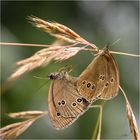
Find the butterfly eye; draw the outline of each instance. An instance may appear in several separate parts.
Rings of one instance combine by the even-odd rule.
[[[81,102],[83,100],[79,98],[78,97],[77,102]]]
[[[60,116],[60,113],[57,112],[57,116]]]
[[[63,99],[61,102],[62,105],[65,105],[65,101]]]
[[[51,79],[55,79],[53,74],[50,74],[49,77]]]
[[[87,85],[88,89],[91,85],[91,83],[88,83]]]
[[[72,106],[76,106],[76,103],[74,102],[73,101]]]

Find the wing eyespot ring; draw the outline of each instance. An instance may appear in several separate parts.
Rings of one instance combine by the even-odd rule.
[[[87,87],[88,89],[91,85],[91,83],[87,83]]]
[[[63,105],[67,104],[66,103],[65,100],[62,100],[61,103]]]
[[[105,87],[108,87],[109,83],[107,81],[105,84]]]
[[[83,99],[79,98],[78,97],[77,102],[81,103],[79,102],[82,102],[82,100]]]
[[[99,80],[100,80],[104,81],[105,79],[105,75],[101,75],[99,76]]]
[[[74,101],[72,104],[73,108],[74,107],[77,105]]]
[[[114,78],[111,78],[110,82],[113,83],[114,82]]]
[[[60,116],[60,113],[58,112],[55,114],[58,116]]]
[[[58,103],[59,107],[61,104],[60,100]]]

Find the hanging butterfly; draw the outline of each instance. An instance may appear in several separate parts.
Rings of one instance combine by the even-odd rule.
[[[108,100],[116,96],[118,92],[119,88],[119,73],[117,65],[114,58],[113,57],[110,53],[108,48],[106,46],[102,51],[97,54],[97,55],[93,60],[81,74],[78,79],[77,83],[77,87],[79,92],[84,98],[90,102],[95,101],[93,100],[101,99]]]
[[[49,78],[53,80],[50,86],[48,98],[48,106],[49,116],[53,125],[53,127],[57,129],[61,129],[66,127],[73,123],[73,122],[77,120],[77,118],[85,112],[90,104],[86,99],[82,98],[80,94],[78,92],[76,84],[78,78],[70,76],[66,71],[61,71],[59,72],[50,74]]]

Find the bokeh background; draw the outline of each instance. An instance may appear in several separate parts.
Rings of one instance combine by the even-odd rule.
[[[17,2],[1,1],[1,41],[4,42],[30,43],[43,44],[50,44],[55,40],[46,33],[42,32],[31,25],[27,22],[26,17],[30,15],[34,15],[45,20],[56,21],[69,27],[86,39],[101,48],[103,48],[107,43],[111,44],[119,38],[122,39],[109,49],[115,51],[126,52],[135,54],[139,54],[139,24],[138,20],[139,14],[139,1],[59,1],[41,1],[43,2],[33,1],[30,2],[26,1]],[[1,109],[2,117],[1,125],[3,126],[18,121],[8,118],[4,113],[32,110],[47,110],[47,98],[50,81],[38,79],[33,77],[34,76],[44,77],[50,73],[56,71],[60,68],[66,65],[72,65],[73,67],[72,75],[77,76],[83,71],[93,58],[93,54],[86,52],[81,52],[75,56],[61,63],[52,62],[46,67],[37,69],[23,76],[15,82],[14,81],[13,86],[3,93],[1,97]],[[98,115],[98,109],[89,109],[86,113],[79,118],[75,123],[66,129],[58,131],[52,128],[49,118],[47,116],[42,118],[37,121],[25,132],[18,139],[63,139],[91,139]],[[103,117],[102,138],[107,139],[126,139],[131,138],[126,114],[124,99],[120,91],[118,96],[111,100],[106,102],[103,113]],[[140,122],[139,107],[139,71],[138,58],[120,55],[114,55],[119,67],[120,75],[120,83],[125,91],[130,102],[137,120],[137,122]],[[41,48],[33,47],[1,46],[1,81],[4,82],[9,75],[16,69],[15,63],[19,60],[30,56]]]

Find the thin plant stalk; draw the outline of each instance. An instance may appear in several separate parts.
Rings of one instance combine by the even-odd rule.
[[[92,139],[93,140],[95,140],[98,132],[99,124],[99,114],[98,116],[95,127],[93,132]]]
[[[50,47],[51,45],[40,44],[36,44],[24,43],[14,43],[10,42],[12,43],[8,42],[10,43],[4,42],[0,42],[0,45],[6,46],[10,46],[8,45],[13,46],[26,46],[30,47],[28,46],[33,47]],[[114,54],[123,55],[135,57],[140,57],[140,55],[133,54],[129,53],[122,52],[110,51],[110,53]],[[95,50],[94,49],[84,48],[81,50],[90,51],[94,51],[95,53]],[[79,44],[77,43],[78,44],[68,45],[67,44],[68,47],[73,46],[75,46]],[[103,50],[98,50],[101,51]]]
[[[42,48],[47,47],[56,46],[52,44],[53,45],[42,44],[38,44],[24,43],[16,43],[10,42],[12,43],[8,42],[0,42],[0,45],[6,46],[10,46],[8,45],[13,46],[20,46],[33,47],[44,47]],[[63,47],[70,47],[78,45],[78,43],[75,43],[71,45],[66,45]],[[62,47],[64,46],[62,45],[61,45]]]
[[[102,139],[101,138],[101,134],[102,124],[102,116],[103,108],[105,101],[104,101],[100,104],[102,105],[94,105],[90,107],[93,108],[99,108],[99,113],[98,118],[96,122],[95,128],[93,132],[92,139],[93,140],[96,138],[98,140]]]

